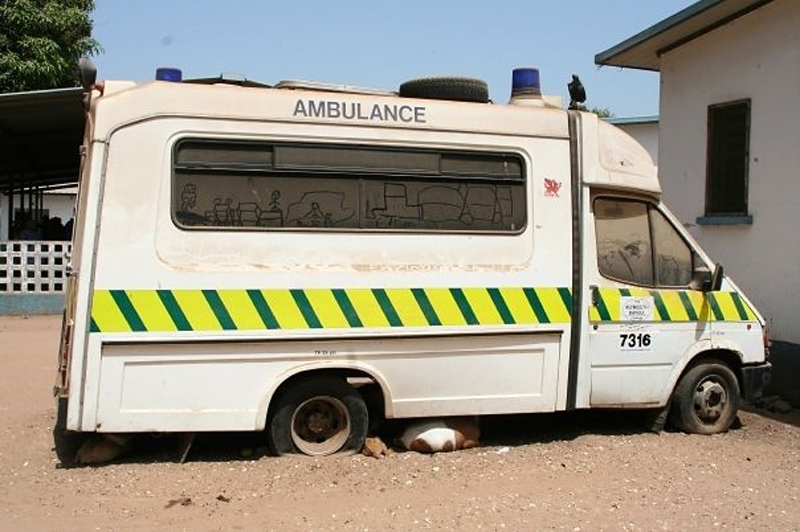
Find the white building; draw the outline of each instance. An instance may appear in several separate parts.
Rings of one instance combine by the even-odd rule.
[[[800,205],[800,89],[800,0],[702,0],[596,56],[597,64],[658,71],[661,77],[659,163],[665,200],[711,255],[717,258],[762,311],[771,326],[775,356],[800,360]],[[776,370],[775,380],[786,377]]]

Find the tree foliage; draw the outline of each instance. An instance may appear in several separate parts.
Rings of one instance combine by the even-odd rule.
[[[590,112],[595,113],[598,117],[603,118],[613,118],[614,116],[613,112],[608,108],[593,107],[588,109]]]
[[[0,92],[24,91],[76,86],[79,82],[77,64],[79,57],[93,55],[101,51],[100,45],[91,36],[92,22],[88,14],[94,9],[94,0],[0,0]]]

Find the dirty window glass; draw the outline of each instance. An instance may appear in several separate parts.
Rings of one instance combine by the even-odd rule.
[[[687,286],[692,280],[692,254],[690,248],[664,216],[655,209],[651,209],[651,218],[655,255],[655,261],[657,284],[661,286]]]
[[[654,278],[651,243],[647,203],[600,198],[594,201],[594,210],[597,240],[598,265],[601,274],[610,278],[642,285],[654,285]]]
[[[333,146],[279,145],[209,141],[184,141],[175,149],[173,188],[173,214],[177,225],[184,227],[276,229],[343,229],[468,232],[472,231],[519,232],[526,224],[525,187],[522,158],[512,154],[470,153],[423,150],[389,150],[382,148]]]
[[[524,227],[524,189],[521,183],[501,184],[473,182],[463,182],[459,180],[428,180],[420,181],[392,179],[364,182],[361,221],[360,227],[369,228],[411,229],[458,231],[481,230],[519,231]]]
[[[176,153],[175,164],[185,168],[193,167],[198,168],[212,168],[222,166],[266,168],[272,166],[273,156],[273,150],[271,146],[251,143],[229,143],[198,141],[184,141]]]
[[[738,101],[713,105],[708,108],[708,134],[706,192],[706,215],[746,215],[748,211],[748,184],[750,141],[751,101],[747,99]]]
[[[362,172],[397,172],[413,174],[437,174],[439,167],[439,154],[434,152],[411,152],[383,149],[365,149],[354,147],[345,148],[322,146],[302,146],[286,145],[276,147],[276,168],[298,168],[328,170],[348,170]]]
[[[179,223],[186,226],[274,228],[350,227],[357,216],[358,181],[345,179],[320,178],[289,179],[278,176],[238,175],[234,173],[216,173],[212,174],[181,172],[176,177],[177,193],[176,216]]]

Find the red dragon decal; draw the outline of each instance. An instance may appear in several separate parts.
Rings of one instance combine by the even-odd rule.
[[[546,178],[545,179],[545,196],[550,197],[559,197],[559,191],[562,185],[562,183],[558,181]]]

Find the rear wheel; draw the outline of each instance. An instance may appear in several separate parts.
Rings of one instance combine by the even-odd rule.
[[[673,396],[672,419],[677,428],[686,432],[700,434],[714,434],[727,431],[735,420],[740,401],[740,390],[736,376],[728,366],[718,361],[711,361],[701,363],[691,368],[681,379]]]
[[[69,467],[75,465],[76,454],[79,449],[87,439],[86,434],[70,431],[66,429],[67,406],[67,398],[57,398],[56,418],[52,433],[53,435],[54,449],[57,457],[63,467]]]
[[[366,437],[368,422],[368,416],[366,404],[360,394],[343,380],[335,377],[327,376],[320,376],[301,381],[287,389],[276,398],[276,403],[268,422],[268,430],[270,445],[276,455],[282,455],[300,453],[313,456],[322,456],[337,453],[352,453],[360,450]]]

